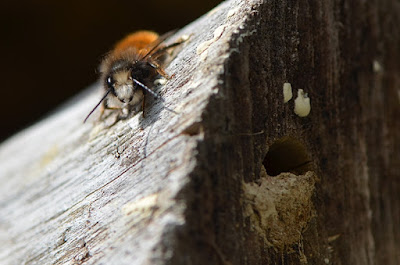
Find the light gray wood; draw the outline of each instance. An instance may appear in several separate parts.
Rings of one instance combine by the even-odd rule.
[[[101,264],[161,264],[174,251],[170,245],[165,253],[160,249],[165,236],[184,223],[185,201],[176,198],[190,180],[188,176],[196,166],[197,142],[203,139],[203,132],[193,135],[185,131],[202,121],[202,115],[210,97],[218,92],[218,74],[223,74],[223,65],[228,53],[228,41],[233,32],[248,16],[249,10],[240,10],[241,15],[231,18],[225,17],[230,7],[245,4],[238,1],[225,3],[175,34],[175,39],[190,34],[190,39],[165,70],[175,77],[159,90],[165,102],[151,102],[145,119],[139,114],[128,120],[120,121],[109,128],[107,122],[96,122],[97,116],[91,117],[87,123],[83,124],[85,116],[101,97],[99,85],[95,84],[90,91],[75,98],[65,106],[48,117],[4,142],[0,150],[0,178],[2,183],[0,187],[0,264],[71,264],[76,263]],[[219,22],[227,24],[221,34],[206,46],[201,58],[196,52],[198,45],[213,38],[213,33]],[[162,108],[162,104],[174,110],[178,115]]]
[[[370,2],[360,1],[289,1],[233,0],[225,2],[175,34],[169,42],[188,34],[191,38],[176,52],[165,72],[175,76],[156,91],[165,100],[148,102],[145,119],[140,114],[113,124],[115,116],[111,115],[102,121],[97,121],[98,111],[83,125],[83,120],[102,95],[97,83],[41,121],[10,138],[0,145],[0,264],[400,264],[400,202],[399,198],[400,138],[400,52],[399,7],[394,0]],[[311,113],[295,111],[295,100],[301,88],[306,93],[311,105]],[[291,82],[293,98],[284,104],[283,85]]]

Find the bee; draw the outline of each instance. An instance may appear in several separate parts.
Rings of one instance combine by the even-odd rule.
[[[138,31],[127,36],[115,45],[114,49],[105,56],[100,66],[100,70],[101,74],[100,79],[106,92],[98,103],[87,116],[84,121],[85,122],[101,103],[102,104],[100,118],[106,109],[114,109],[121,110],[124,114],[128,113],[142,103],[143,117],[144,111],[146,96],[150,95],[156,99],[160,96],[152,90],[153,83],[157,76],[161,76],[167,79],[171,78],[163,69],[168,50],[179,45],[186,40],[183,39],[168,45],[163,42],[175,32],[169,32],[161,36],[154,32],[150,31]]]

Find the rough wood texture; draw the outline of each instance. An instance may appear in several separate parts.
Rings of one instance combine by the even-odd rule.
[[[176,76],[158,91],[166,101],[149,103],[146,119],[138,115],[109,127],[106,121],[82,124],[82,120],[101,95],[93,88],[40,122],[4,142],[0,148],[0,264],[396,264],[400,264],[400,118],[400,56],[399,3],[393,0],[373,1],[245,1],[233,0],[225,2],[175,35],[192,34],[191,38],[166,70]],[[311,113],[303,119],[294,113],[294,99],[284,104],[282,88],[285,82],[291,82],[295,98],[299,89],[304,89],[311,101]],[[167,111],[164,107],[175,110],[179,115]]]

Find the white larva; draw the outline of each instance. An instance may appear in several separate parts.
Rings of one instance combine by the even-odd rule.
[[[284,103],[286,103],[293,97],[292,88],[290,83],[284,83],[283,85],[283,89]]]
[[[298,92],[297,98],[295,100],[294,112],[300,117],[305,117],[309,115],[311,108],[310,102],[310,98],[308,97],[307,93],[304,92],[303,89],[299,89]]]

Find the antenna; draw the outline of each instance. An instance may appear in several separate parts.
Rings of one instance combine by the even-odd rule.
[[[110,88],[105,94],[95,107],[92,109],[85,119],[83,123],[85,123],[90,116],[97,108],[103,101],[108,95],[112,90],[112,88]]]
[[[135,83],[144,89],[144,90],[152,95],[153,95],[154,98],[157,99],[159,98],[159,95],[154,92],[149,88],[142,83],[140,82],[136,79],[132,78],[133,82]]]
[[[173,30],[166,33],[161,36],[156,40],[154,46],[140,59],[142,60],[146,58],[147,57],[151,57],[152,53],[167,39],[174,34],[177,30]]]

